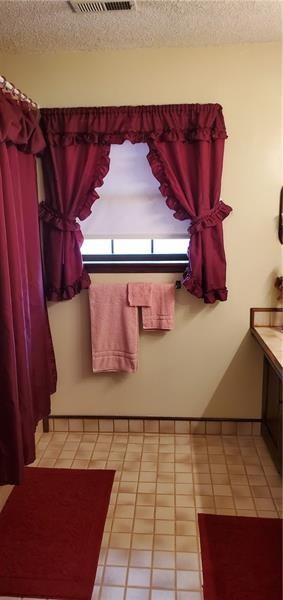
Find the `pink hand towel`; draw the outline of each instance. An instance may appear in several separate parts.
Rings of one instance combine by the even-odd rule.
[[[130,306],[151,306],[152,287],[151,283],[130,282],[128,285],[128,302]]]
[[[136,372],[138,361],[137,355],[138,349],[138,315],[136,307],[129,307],[127,299],[127,284],[98,284],[90,286],[89,293],[91,324],[92,352],[92,364],[94,372]]]
[[[142,319],[143,329],[150,330],[169,330],[173,329],[174,325],[175,294],[175,284],[152,284],[151,307],[142,307]]]

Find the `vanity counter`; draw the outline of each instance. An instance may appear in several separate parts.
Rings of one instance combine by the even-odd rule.
[[[283,340],[282,313],[281,309],[273,308],[275,309],[251,309],[250,332],[263,350],[263,374],[262,397],[262,413],[261,432],[269,448],[275,464],[279,472],[282,473],[282,383],[283,361]]]
[[[283,366],[283,333],[281,327],[273,326],[254,326],[251,328],[251,332],[262,348],[266,355],[267,355],[274,365],[274,367],[278,374],[281,375]]]

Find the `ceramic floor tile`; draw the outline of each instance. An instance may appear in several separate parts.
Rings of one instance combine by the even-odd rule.
[[[149,568],[140,568],[130,567],[128,573],[128,586],[145,587],[150,587],[151,571]]]
[[[175,554],[174,552],[166,551],[161,551],[155,550],[153,554],[153,567],[155,568],[170,569],[175,569]]]
[[[198,512],[202,512],[202,509],[213,509],[215,505],[215,501],[213,496],[197,496],[196,494],[195,499],[196,507]]]
[[[197,592],[187,591],[186,592],[182,591],[177,591],[177,600],[203,600],[203,597],[201,592]]]
[[[116,504],[115,508],[114,506],[115,512],[115,518],[122,518],[120,519],[127,518],[132,518],[134,515],[135,508],[134,505],[130,506],[126,505],[120,505]]]
[[[249,486],[241,485],[232,485],[232,495],[235,497],[251,497],[252,493],[252,492]]]
[[[135,512],[135,517],[139,519],[153,519],[154,517],[155,511],[155,507],[153,506],[140,506],[136,505]]]
[[[282,487],[270,487],[270,491],[273,498],[276,499],[282,499]]]
[[[107,586],[103,586],[101,590],[100,600],[124,600],[124,595],[125,591],[124,587],[116,587],[118,586],[113,587]]]
[[[257,510],[273,510],[275,509],[275,505],[273,500],[271,499],[273,498],[267,498],[263,497],[257,498],[258,497],[254,498],[254,502]]]
[[[194,507],[176,507],[175,516],[176,514],[176,520],[179,521],[194,521],[196,518],[196,512]]]
[[[144,550],[151,550],[153,546],[153,535],[148,534],[144,534],[134,533],[132,537],[132,548]]]
[[[174,507],[156,507],[155,511],[156,519],[167,520],[165,519],[173,520],[175,517],[175,511]]]
[[[156,569],[154,568],[152,572],[152,587],[154,588],[158,588],[170,590],[174,590],[175,588],[175,570],[163,569]]]
[[[270,498],[271,496],[271,492],[267,486],[251,486],[251,490],[252,494],[255,498]]]
[[[203,423],[195,423],[193,428],[200,432],[196,435],[159,433],[165,425],[148,421],[146,425],[147,432],[143,433],[143,421],[137,419],[130,428],[130,433],[116,431],[120,426],[119,422],[114,422],[114,432],[102,432],[105,423],[100,420],[100,432],[81,432],[81,420],[77,420],[80,431],[37,433],[37,458],[33,465],[60,468],[113,468],[116,472],[99,559],[99,564],[92,600],[203,600],[201,588],[201,563],[197,521],[197,512],[217,514],[272,518],[280,516],[282,509],[282,482],[271,460],[264,442],[259,436],[252,437],[245,429],[245,435],[233,435],[235,428],[231,428],[230,435],[204,435]],[[12,487],[4,486],[0,491],[0,511]],[[76,423],[74,419],[72,429]]]
[[[114,566],[125,566],[128,564],[129,560],[130,551],[129,550],[121,549],[112,549],[110,548],[107,553],[106,564]]]
[[[230,486],[228,485],[224,485],[214,484],[213,487],[214,494],[218,496],[232,496],[232,491]]]
[[[250,497],[234,497],[234,501],[235,503],[236,509],[244,509],[253,510],[254,508],[254,502],[252,498]]]
[[[193,552],[193,553],[198,551],[197,537],[193,536],[176,536],[176,550],[179,552],[186,552],[190,553]]]
[[[118,533],[112,533],[110,537],[110,548],[122,548],[126,549],[130,548],[131,535],[130,534],[122,533],[124,534]]]
[[[155,533],[158,534],[167,534],[174,535],[175,533],[175,522],[172,520],[156,520],[155,523]]]
[[[188,571],[190,570],[183,571],[177,570],[177,589],[181,589],[185,590],[196,591],[200,590],[201,586],[199,573],[196,571]]]
[[[132,531],[132,521],[129,519],[122,519],[116,518],[118,519],[114,519],[112,525],[112,531],[115,532],[128,533]]]
[[[133,529],[134,533],[139,533],[152,534],[154,530],[154,520],[152,519],[140,519],[138,518],[134,520]]]
[[[177,552],[176,555],[176,568],[180,570],[197,571],[199,570],[199,557],[197,553],[193,553]]]
[[[157,550],[166,550],[170,551],[174,550],[175,546],[175,537],[172,535],[159,534],[155,534],[154,537],[154,549]]]
[[[175,592],[174,591],[170,591],[164,590],[158,589],[160,590],[153,590],[151,596],[151,600],[175,600],[176,596]]]
[[[149,600],[150,596],[150,590],[145,588],[134,588],[128,587],[126,591],[126,595],[125,600]]]
[[[147,550],[138,550],[132,549],[130,555],[130,563],[129,561],[130,566],[135,567],[141,567],[143,568],[150,567],[152,562],[152,552]]]

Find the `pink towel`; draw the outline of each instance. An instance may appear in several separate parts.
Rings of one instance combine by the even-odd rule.
[[[151,306],[149,307],[142,306],[142,319],[143,329],[150,330],[169,330],[173,329],[174,325],[175,294],[175,284],[152,284]]]
[[[94,372],[136,372],[138,361],[137,357],[138,347],[138,317],[137,308],[128,305],[127,296],[127,284],[98,284],[90,286],[89,292],[91,323],[92,353],[92,363]]]
[[[152,287],[151,283],[130,282],[128,285],[128,301],[130,306],[151,306]]]

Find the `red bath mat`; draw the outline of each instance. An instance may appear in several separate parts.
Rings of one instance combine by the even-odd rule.
[[[282,600],[282,521],[278,519],[210,515],[206,514],[198,514],[199,523],[204,584],[204,600]]]
[[[0,515],[0,596],[13,596],[81,600],[90,600],[92,594],[103,531],[115,472],[108,470],[80,470],[37,468],[25,468],[24,484],[14,488]]]

